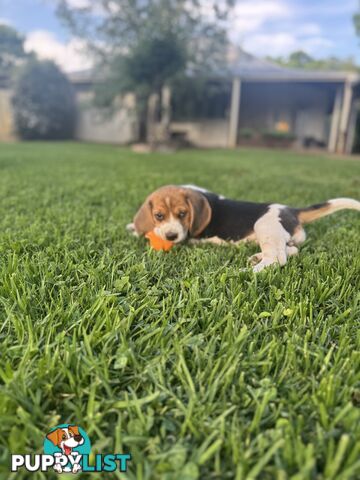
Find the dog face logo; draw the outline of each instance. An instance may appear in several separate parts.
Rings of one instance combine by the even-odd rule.
[[[81,427],[71,424],[62,424],[51,430],[46,436],[44,442],[44,453],[52,455],[56,458],[54,469],[57,473],[68,472],[76,473],[82,470],[82,456],[90,454],[91,445],[86,433]]]
[[[91,444],[88,435],[80,426],[72,424],[60,424],[49,431],[44,438],[43,449],[43,453],[27,454],[23,454],[11,453],[11,472],[17,472],[21,469],[28,472],[42,472],[71,473],[75,474],[80,472],[84,473],[105,472],[109,474],[111,472],[127,472],[128,468],[128,463],[131,459],[131,453],[97,453],[91,456]],[[118,474],[114,473],[117,478]]]
[[[69,428],[58,428],[47,435],[46,438],[50,440],[54,445],[59,447],[66,456],[72,454],[72,449],[84,443],[84,439],[80,433],[78,427],[69,425]]]

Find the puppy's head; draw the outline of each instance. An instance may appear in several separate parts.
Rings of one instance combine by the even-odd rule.
[[[205,196],[198,191],[188,188],[173,186],[164,186],[152,193],[145,201],[135,216],[134,221],[136,231],[140,236],[152,230],[163,239],[178,243],[186,239],[189,234],[192,237],[196,237],[203,231],[210,221],[211,217],[211,209],[208,201]]]
[[[55,445],[62,449],[66,454],[70,454],[72,449],[73,448],[84,443],[84,439],[80,433],[77,426],[70,426],[66,428],[58,428],[47,435],[47,438]]]

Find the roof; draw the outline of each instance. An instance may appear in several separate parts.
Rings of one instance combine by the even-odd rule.
[[[232,53],[229,63],[229,67],[224,73],[244,80],[259,81],[288,81],[319,82],[328,82],[341,83],[348,81],[355,83],[360,82],[360,74],[352,72],[309,70],[290,68],[284,67],[264,59],[260,59],[246,52],[241,49],[237,49],[235,53]]]
[[[6,75],[2,72],[0,72],[0,88],[8,88],[10,83],[10,79],[8,75]]]
[[[264,82],[262,81],[272,82],[310,82],[341,83],[350,82],[354,84],[360,83],[360,74],[352,72],[334,71],[310,70],[299,69],[284,67],[267,60],[261,59],[254,56],[237,47],[233,47],[229,50],[227,61],[229,66],[221,71],[214,72],[214,77],[231,78],[239,78],[245,81]],[[100,78],[99,72],[96,73],[94,69],[89,69],[67,74],[70,81],[74,84],[87,84],[92,83]]]

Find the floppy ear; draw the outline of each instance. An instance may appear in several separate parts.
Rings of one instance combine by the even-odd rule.
[[[79,431],[78,426],[70,426],[68,427],[69,429],[75,436],[80,435]]]
[[[60,429],[57,429],[53,431],[46,435],[46,438],[49,440],[56,446],[58,445],[58,430]]]
[[[134,218],[134,223],[136,232],[140,235],[144,235],[154,229],[154,222],[152,216],[152,203],[149,197],[148,197],[140,208],[136,214]]]
[[[211,219],[211,208],[208,201],[204,195],[199,192],[194,190],[188,189],[186,193],[187,200],[189,204],[190,208],[190,234],[194,237],[198,236],[206,227],[209,223]]]

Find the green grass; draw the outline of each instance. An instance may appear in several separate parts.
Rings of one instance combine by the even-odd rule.
[[[167,253],[150,251],[145,241],[128,236],[124,228],[146,195],[161,184],[192,182],[232,197],[258,201],[271,201],[301,206],[339,196],[360,197],[360,162],[264,150],[218,151],[185,151],[175,154],[137,155],[125,149],[81,144],[36,144],[0,145],[0,443],[1,479],[58,478],[51,474],[9,474],[9,453],[41,453],[45,434],[56,424],[74,422],[85,428],[97,453],[132,452],[131,470],[125,475],[89,475],[85,478],[159,479],[163,480],[266,479],[354,479],[360,477],[360,326],[360,215],[356,212],[341,212],[307,226],[308,239],[300,253],[283,268],[272,268],[256,276],[249,270],[243,271],[247,257],[256,252],[257,246],[218,247],[210,245],[198,247],[180,246]]]

